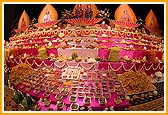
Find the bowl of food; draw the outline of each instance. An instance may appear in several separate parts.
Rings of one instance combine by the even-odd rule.
[[[77,88],[73,87],[71,90],[72,92],[76,92]]]
[[[107,99],[110,99],[110,95],[107,93],[105,95],[104,93],[104,97]]]
[[[41,86],[40,89],[43,93],[46,89],[44,86]]]
[[[101,94],[96,94],[95,98],[98,99],[101,97]]]
[[[94,96],[94,94],[93,93],[89,93],[85,95],[88,95],[86,96],[92,99]]]
[[[77,101],[77,97],[75,96],[70,96],[69,99],[70,102],[72,103]]]
[[[83,99],[84,104],[89,105],[91,102],[91,98],[87,96]]]
[[[51,92],[55,95],[58,95],[59,94],[59,90],[57,89],[55,89]]]
[[[118,105],[123,101],[119,98],[116,98],[115,100],[115,104]]]
[[[81,98],[85,97],[85,93],[84,92],[80,92],[79,94],[78,92],[78,97]]]
[[[35,109],[36,111],[40,111],[41,109],[42,108],[38,105],[35,105]]]
[[[96,92],[94,91],[96,90],[92,88],[90,91],[92,93]]]
[[[61,94],[58,94],[56,97],[57,101],[61,101],[63,97]]]
[[[72,103],[70,106],[70,110],[74,111],[78,111],[79,107],[79,104],[77,103]]]
[[[49,98],[50,94],[50,92],[45,92],[43,96],[46,98]]]
[[[44,99],[44,103],[47,108],[49,106],[51,102],[51,100],[45,99]]]
[[[116,91],[119,92],[121,91],[120,87],[116,87]]]
[[[85,88],[84,91],[84,92],[88,93],[86,92],[89,92],[89,88]]]
[[[65,102],[59,101],[58,100],[57,105],[58,110],[62,110],[64,103]]]
[[[121,91],[117,91],[117,95],[120,96],[122,95],[122,92]]]
[[[81,88],[83,87],[79,88],[77,92],[80,93],[78,92],[83,92],[83,88]]]
[[[64,91],[62,91],[61,93],[65,98],[68,94],[68,92]]]
[[[105,97],[100,97],[98,101],[100,105],[103,105],[107,103],[107,101]]]
[[[40,92],[40,90],[39,89],[35,89],[34,92],[37,96]]]
[[[63,90],[66,92],[69,92],[70,91],[69,87],[67,87]]]
[[[104,87],[103,90],[103,92],[108,92],[108,88],[106,87]]]
[[[101,93],[103,92],[99,89],[97,89],[97,93]]]
[[[120,82],[118,81],[114,81],[115,86],[116,85],[120,85]]]
[[[27,91],[25,92],[30,92],[31,88],[29,87],[28,86],[25,90]]]

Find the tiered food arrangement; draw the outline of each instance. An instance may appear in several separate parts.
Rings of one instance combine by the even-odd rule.
[[[54,19],[52,15],[46,14],[43,22],[36,24],[32,27],[27,26],[27,30],[22,28],[17,30],[17,34],[11,37],[9,44],[5,47],[11,50],[5,50],[7,55],[10,51],[10,55],[6,56],[6,63],[12,70],[10,76],[10,86],[17,90],[17,94],[28,94],[32,97],[35,104],[34,108],[31,107],[28,101],[22,105],[28,110],[45,110],[84,111],[89,110],[98,111],[107,110],[111,111],[116,110],[128,110],[130,105],[136,105],[149,102],[158,98],[163,97],[163,89],[158,89],[160,86],[155,78],[150,76],[156,73],[159,74],[159,78],[163,78],[164,63],[163,62],[163,47],[161,42],[162,40],[160,36],[145,34],[145,30],[135,29],[141,25],[134,22],[136,18],[135,14],[130,13],[130,7],[126,5],[128,11],[125,17],[120,16],[116,17],[116,20],[111,20],[112,25],[105,24],[103,20],[107,20],[104,18],[109,18],[109,13],[107,9],[104,11],[98,11],[96,5],[92,4],[77,4],[72,12],[65,10],[62,15],[66,25],[62,24],[60,20],[49,20]],[[43,11],[49,12],[53,7],[50,5],[46,5]],[[58,13],[54,10],[56,17]],[[155,81],[155,87],[152,81]]]

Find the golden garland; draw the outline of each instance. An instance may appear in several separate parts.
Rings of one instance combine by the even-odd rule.
[[[71,65],[67,62],[65,62],[67,66],[73,66]],[[77,63],[75,64],[78,64],[74,66],[79,66],[79,63],[75,62],[73,64]]]
[[[92,64],[90,68],[83,67],[85,66],[81,63],[79,65],[86,70],[91,70],[93,67],[94,69],[95,63]]]
[[[101,31],[103,34],[107,34],[108,30],[104,29],[101,29]]]
[[[35,62],[35,61],[34,59],[31,65],[27,59],[26,60],[25,62],[30,66],[33,66]]]
[[[120,67],[117,68],[119,69],[113,69],[110,63],[108,63],[108,64],[112,71],[119,71],[122,67],[123,65],[121,63]]]
[[[92,30],[92,33],[97,34],[101,31],[99,30],[96,29]]]
[[[144,68],[147,72],[148,71],[152,68],[153,64],[153,62],[148,69],[147,69],[146,65]]]
[[[112,36],[116,36],[117,32],[113,30],[111,30],[110,33]]]
[[[140,70],[144,69],[145,63],[144,63],[142,67],[140,67],[142,68],[138,70]]]
[[[118,32],[119,36],[123,36],[125,33],[123,31],[119,31],[121,32]]]
[[[164,63],[161,69],[160,65],[161,67],[161,65],[160,63],[159,69],[162,70],[163,70],[164,66]]]
[[[92,32],[90,30],[82,30],[85,35],[88,35]]]
[[[75,30],[75,34],[79,36],[80,34],[81,36],[83,32],[81,31],[83,30]]]
[[[43,61],[41,62],[47,67],[52,67],[53,65],[53,63],[50,64],[52,65],[48,65]]]
[[[15,62],[11,60],[11,57],[10,59],[9,57],[10,61],[8,61],[13,63]],[[14,59],[13,57],[12,59]]]
[[[153,70],[157,70],[159,68],[160,64],[159,62],[156,68],[155,69],[153,64]]]
[[[42,63],[38,65],[36,61],[34,60],[33,60],[37,67],[38,66],[42,66]]]
[[[125,64],[122,64],[124,71],[128,71],[132,70],[133,67],[136,68],[135,64],[132,64],[134,65],[127,70],[124,65]],[[135,70],[136,70],[136,69],[135,68]]]
[[[61,69],[62,68],[67,64],[64,62],[63,65],[60,66],[56,65],[56,62],[54,62],[54,65],[57,67]]]
[[[128,37],[130,37],[132,33],[131,32],[127,32],[126,35]]]

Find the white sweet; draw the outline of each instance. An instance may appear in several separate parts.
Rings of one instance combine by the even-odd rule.
[[[159,71],[154,73],[156,74],[155,75],[158,77],[162,77],[164,75]]]

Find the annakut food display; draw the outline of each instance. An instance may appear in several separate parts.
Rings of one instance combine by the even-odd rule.
[[[11,70],[9,75],[9,87],[15,91],[14,96],[14,101],[18,104],[22,104],[25,110],[44,111],[121,111],[136,110],[140,111],[149,110],[164,105],[163,101],[164,91],[164,50],[162,42],[163,38],[157,25],[158,23],[153,11],[150,12],[151,17],[147,15],[146,20],[154,19],[152,25],[150,25],[148,20],[145,25],[137,22],[136,16],[130,6],[126,4],[122,4],[116,9],[115,16],[115,20],[110,19],[110,14],[109,10],[99,10],[95,4],[77,4],[72,11],[64,10],[62,13],[62,18],[57,21],[58,15],[56,9],[51,5],[46,5],[42,11],[38,19],[38,23],[30,24],[28,16],[24,10],[20,20],[15,34],[9,38],[10,42],[5,44],[5,67],[7,67]],[[106,24],[108,20],[111,24]]]

